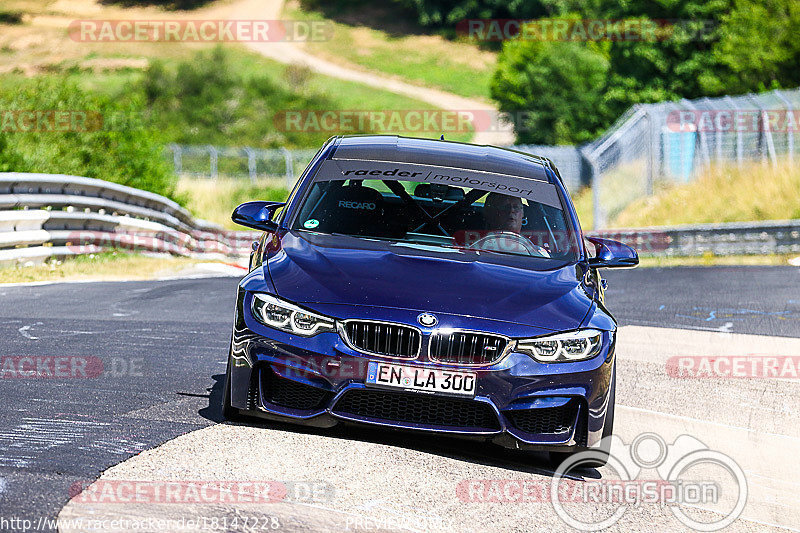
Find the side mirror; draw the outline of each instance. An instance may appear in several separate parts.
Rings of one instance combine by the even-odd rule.
[[[270,232],[274,232],[280,227],[271,219],[277,209],[285,205],[285,203],[279,202],[251,201],[240,205],[233,211],[231,218],[235,223],[255,229]]]
[[[588,259],[589,266],[595,268],[631,268],[637,266],[639,262],[638,254],[633,248],[620,242],[609,239],[594,237],[585,237],[588,241],[595,245],[596,252],[596,256]]]

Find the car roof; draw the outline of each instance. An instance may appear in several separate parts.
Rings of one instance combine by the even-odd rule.
[[[361,135],[336,137],[337,145],[330,157],[336,159],[401,162],[465,169],[496,173],[551,182],[545,168],[552,165],[549,159],[504,148],[442,140],[406,137],[391,135]]]

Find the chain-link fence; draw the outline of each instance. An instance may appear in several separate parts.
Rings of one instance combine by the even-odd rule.
[[[244,178],[253,181],[260,179],[284,179],[287,187],[290,191],[296,180],[316,153],[317,149],[259,149],[247,147],[236,148],[212,146],[191,146],[172,144],[167,147],[166,155],[173,164],[174,171],[177,175],[211,179],[224,178]]]
[[[579,148],[575,146],[520,145],[509,147],[518,151],[549,158],[554,163],[565,184],[569,191],[573,193],[580,189],[582,186],[589,185],[591,180],[591,169],[584,158]]]
[[[583,146],[557,146],[523,145],[510,147],[520,151],[550,158],[555,163],[568,189],[573,192],[586,185],[592,185],[594,229],[605,229],[632,202],[651,195],[665,184],[685,183],[694,179],[711,164],[741,164],[747,161],[760,160],[775,165],[780,157],[793,161],[800,150],[800,141],[794,138],[800,130],[800,89],[785,91],[772,91],[761,94],[638,105],[630,109],[598,140]],[[315,153],[316,149],[265,149],[170,145],[167,154],[173,163],[176,174],[208,178],[227,177],[256,179],[263,178],[283,179],[290,190]]]
[[[663,184],[685,183],[693,180],[712,164],[741,164],[746,161],[761,160],[774,166],[782,157],[793,162],[800,147],[794,136],[800,129],[800,89],[734,97],[708,98],[634,106],[610,128],[602,138],[580,149],[591,167],[595,229],[607,227],[619,213],[635,200],[651,195]]]

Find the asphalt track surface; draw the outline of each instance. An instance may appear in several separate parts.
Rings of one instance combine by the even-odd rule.
[[[23,377],[0,379],[0,396],[4,407],[0,412],[0,518],[27,518],[36,524],[39,519],[54,518],[73,493],[76,483],[85,486],[109,467],[182,434],[220,422],[219,401],[233,311],[234,277],[150,282],[72,283],[34,286],[0,287],[0,355],[9,356],[100,358],[103,373],[93,378],[27,379]],[[800,337],[800,269],[792,267],[652,268],[609,272],[608,306],[622,324],[792,337]],[[437,443],[409,436],[350,430],[343,438],[388,444],[410,450],[435,450],[449,460],[480,461],[469,446],[451,443],[437,450]],[[97,370],[97,360],[90,359],[90,367]]]

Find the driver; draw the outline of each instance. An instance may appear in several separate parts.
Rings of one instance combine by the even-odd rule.
[[[545,257],[550,257],[549,251],[533,243],[521,233],[524,219],[524,208],[522,199],[518,197],[495,192],[490,192],[485,200],[483,209],[484,219],[486,224],[485,228],[490,233],[474,243],[485,249]]]
[[[523,219],[524,213],[522,199],[518,197],[503,194],[495,192],[490,192],[485,201],[483,211],[486,224],[486,229],[490,231],[508,231],[520,234],[522,230]]]

